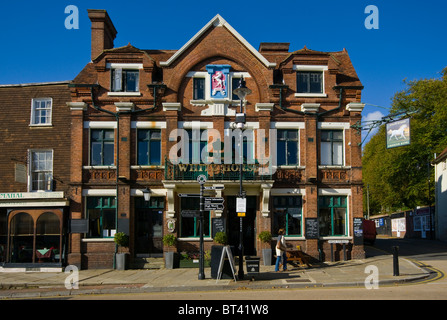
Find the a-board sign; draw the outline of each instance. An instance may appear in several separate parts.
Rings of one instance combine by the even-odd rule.
[[[233,276],[234,280],[237,281],[236,276],[234,260],[229,244],[223,248],[220,262],[217,275],[217,279],[216,282],[221,279],[225,257],[226,256],[228,257],[228,261],[229,261]]]
[[[212,235],[213,239],[215,235],[217,232],[226,232],[225,218],[212,218]]]
[[[305,221],[305,235],[306,239],[318,239],[319,237],[319,229],[318,218],[306,218]]]
[[[363,218],[354,218],[353,220],[354,238],[354,245],[359,245],[363,244]]]

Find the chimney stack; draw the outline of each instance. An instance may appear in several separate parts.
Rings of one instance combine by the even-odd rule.
[[[92,61],[100,55],[104,50],[108,49],[112,49],[114,46],[114,39],[116,38],[117,32],[106,10],[87,9],[88,15],[92,23],[91,28],[91,57]]]

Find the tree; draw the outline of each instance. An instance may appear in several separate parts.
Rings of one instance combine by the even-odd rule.
[[[365,146],[363,156],[363,177],[365,194],[364,198],[366,202],[366,185],[369,185],[370,201],[370,209],[372,213],[389,212],[401,209],[412,208],[416,206],[429,205],[434,204],[434,194],[433,171],[430,164],[434,157],[435,153],[440,154],[447,146],[447,68],[445,68],[440,79],[426,79],[410,81],[404,81],[407,87],[402,91],[396,93],[393,99],[391,113],[411,112],[411,145],[386,150],[386,138],[385,125],[381,126],[377,134]],[[428,181],[430,176],[430,186]]]

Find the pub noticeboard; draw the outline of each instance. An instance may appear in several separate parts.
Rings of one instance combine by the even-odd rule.
[[[359,245],[363,244],[363,218],[354,218],[353,220],[354,238],[354,245]]]
[[[318,239],[319,237],[319,229],[318,218],[306,218],[305,221],[305,233],[306,239]]]

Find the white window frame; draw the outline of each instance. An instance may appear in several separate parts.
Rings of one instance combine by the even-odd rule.
[[[350,124],[347,122],[319,122],[317,125],[317,129],[321,131],[322,130],[342,130],[343,132],[343,161],[342,165],[324,165],[320,164],[321,162],[321,154],[320,155],[320,159],[318,167],[319,169],[330,168],[345,168],[349,170],[350,166],[346,166],[346,130],[350,129]],[[321,140],[320,138],[319,145],[319,152],[321,153]]]
[[[53,186],[54,158],[54,150],[50,149],[32,149],[28,150],[28,191],[31,192],[52,192],[53,190]],[[33,187],[33,175],[34,171],[33,168],[34,154],[38,153],[42,153],[43,152],[51,152],[51,172],[50,189],[48,190],[34,190]],[[49,172],[50,170],[46,171],[44,172]]]
[[[108,93],[108,96],[141,96],[141,91],[140,93],[141,87],[140,83],[141,77],[141,72],[139,72],[138,83],[138,91],[136,92],[130,92],[122,91],[118,92],[112,91],[113,83],[114,79],[112,77],[112,70],[116,69],[129,70],[142,70],[143,68],[143,64],[135,63],[107,63],[107,68],[110,69],[110,89]]]
[[[327,70],[328,72],[328,66],[314,65],[293,65],[293,70],[297,72],[297,73],[301,71],[310,72],[322,72],[322,93],[295,93],[295,97],[327,97],[327,94],[325,90],[325,75]],[[296,90],[298,84],[296,83]]]
[[[42,127],[45,126],[52,126],[52,117],[53,99],[51,98],[33,98],[31,101],[31,113],[30,126]],[[37,110],[35,103],[38,102],[44,102],[48,103],[48,101],[50,105],[49,109],[48,107],[44,108],[49,112],[49,116],[47,116],[48,120],[48,122],[42,123],[38,122],[40,123],[35,122],[35,119]],[[45,109],[43,108],[39,108],[39,110]]]

